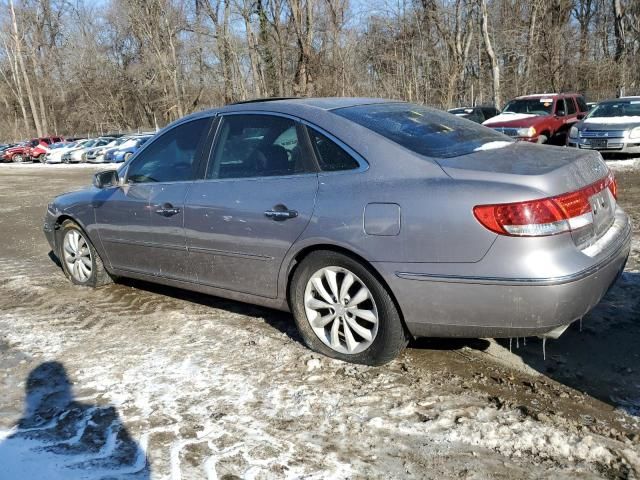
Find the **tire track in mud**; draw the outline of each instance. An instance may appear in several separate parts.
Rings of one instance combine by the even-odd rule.
[[[248,315],[224,309],[225,302],[199,303],[115,283],[95,290],[71,285],[56,266],[36,258],[19,261],[0,258],[0,323],[13,325],[9,343],[40,358],[58,358],[72,368],[77,391],[97,409],[85,420],[73,414],[59,415],[48,433],[67,431],[65,438],[47,439],[19,428],[11,433],[26,442],[27,451],[69,456],[66,463],[84,471],[119,478],[148,478],[141,458],[148,458],[151,474],[166,478],[275,477],[365,477],[378,478],[418,476],[431,469],[442,479],[464,470],[491,473],[497,461],[508,478],[538,478],[556,471],[577,479],[605,472],[633,471],[634,458],[626,446],[607,440],[586,441],[578,434],[539,424],[519,412],[490,407],[484,398],[465,393],[460,378],[438,379],[421,370],[410,370],[411,356],[377,370],[319,358],[259,317],[264,311],[247,306]],[[118,454],[119,434],[125,424],[137,447],[126,447],[127,454]],[[113,426],[114,406],[124,420]]]

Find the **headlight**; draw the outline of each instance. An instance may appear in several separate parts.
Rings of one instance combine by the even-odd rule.
[[[527,128],[521,128],[517,130],[517,135],[520,137],[533,137],[536,135],[536,131],[534,127],[529,127]]]
[[[632,139],[640,138],[640,127],[636,127],[632,129],[629,134],[629,138]]]
[[[572,126],[569,131],[569,138],[576,139],[574,138],[578,138],[579,134],[577,127],[573,126]]]

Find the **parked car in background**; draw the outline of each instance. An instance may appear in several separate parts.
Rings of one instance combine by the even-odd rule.
[[[86,151],[86,161],[90,163],[104,163],[105,161],[104,157],[106,152],[109,150],[114,149],[121,145],[128,140],[129,137],[125,136],[121,136],[114,139],[110,142],[105,145],[101,146],[95,146]]]
[[[77,148],[82,142],[87,140],[77,140],[75,141],[67,142],[56,148],[49,151],[44,157],[44,163],[51,164],[58,163],[62,163],[62,158],[64,154]]]
[[[104,162],[113,162],[118,163],[126,161],[148,141],[153,136],[137,136],[129,138],[119,146],[106,152],[104,159]]]
[[[475,107],[464,107],[456,108],[448,110],[448,112],[457,116],[471,120],[477,123],[482,123],[487,120],[494,117],[500,113],[495,107],[485,106],[479,106]]]
[[[578,94],[562,93],[564,94],[539,94],[522,96],[508,102],[500,114],[484,122],[483,125],[487,126],[518,140],[536,143],[554,143],[564,145],[566,137],[570,127],[586,115],[588,108],[583,97]]]
[[[15,162],[19,163],[26,160],[29,149],[29,142],[25,141],[24,142],[20,142],[13,146],[5,150],[2,155],[2,160],[5,162]]]
[[[588,108],[588,111],[590,111],[599,104],[597,103],[599,102],[587,102],[586,104]]]
[[[84,161],[83,157],[89,149],[105,145],[114,139],[100,137],[96,138],[89,139],[79,143],[75,148],[71,150],[66,152],[62,157],[62,163],[79,163]]]
[[[556,339],[571,323],[589,313],[619,276],[630,252],[631,230],[629,219],[616,201],[616,181],[599,153],[527,144],[441,111],[414,104],[373,99],[333,98],[246,102],[184,117],[161,131],[119,169],[97,173],[91,188],[59,196],[47,206],[43,232],[72,283],[95,287],[109,282],[110,275],[132,277],[291,311],[304,342],[315,351],[346,361],[376,365],[395,359],[411,337],[492,337],[537,336]]]
[[[44,155],[49,152],[49,146],[54,143],[58,143],[64,140],[62,137],[56,137],[44,137],[33,139],[29,142],[29,149],[26,153],[27,159],[31,161],[41,161],[44,159]]]
[[[624,97],[600,102],[588,115],[585,119],[578,123],[570,129],[567,141],[567,146],[585,149],[591,149],[603,152],[616,152],[634,154],[640,154],[640,96],[636,97]]]

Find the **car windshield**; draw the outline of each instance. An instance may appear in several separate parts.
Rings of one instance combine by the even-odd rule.
[[[640,116],[640,100],[633,100],[629,101],[624,101],[608,102],[599,104],[589,113],[588,118],[617,117],[636,117]]]
[[[123,149],[131,147],[136,145],[136,142],[137,140],[133,138],[129,138],[131,139],[128,139],[120,145]]]
[[[54,143],[49,146],[50,149],[55,149],[60,148],[66,145],[65,143]]]
[[[342,108],[331,111],[363,126],[416,153],[430,157],[447,158],[469,154],[486,143],[499,141],[510,142],[509,138],[490,129],[469,121],[432,108],[406,103],[385,103]]]
[[[511,113],[516,114],[549,115],[550,115],[552,111],[553,99],[541,97],[542,98],[524,99],[518,99],[510,101],[505,107],[502,112],[503,114],[507,114]]]

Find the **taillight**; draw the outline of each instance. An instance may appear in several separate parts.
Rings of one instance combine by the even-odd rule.
[[[518,236],[543,236],[552,235],[580,228],[593,223],[593,216],[589,198],[607,188],[617,200],[617,185],[613,175],[610,171],[607,177],[577,191],[547,198],[513,203],[475,206],[473,210],[475,216],[481,224],[490,230],[501,235]]]

